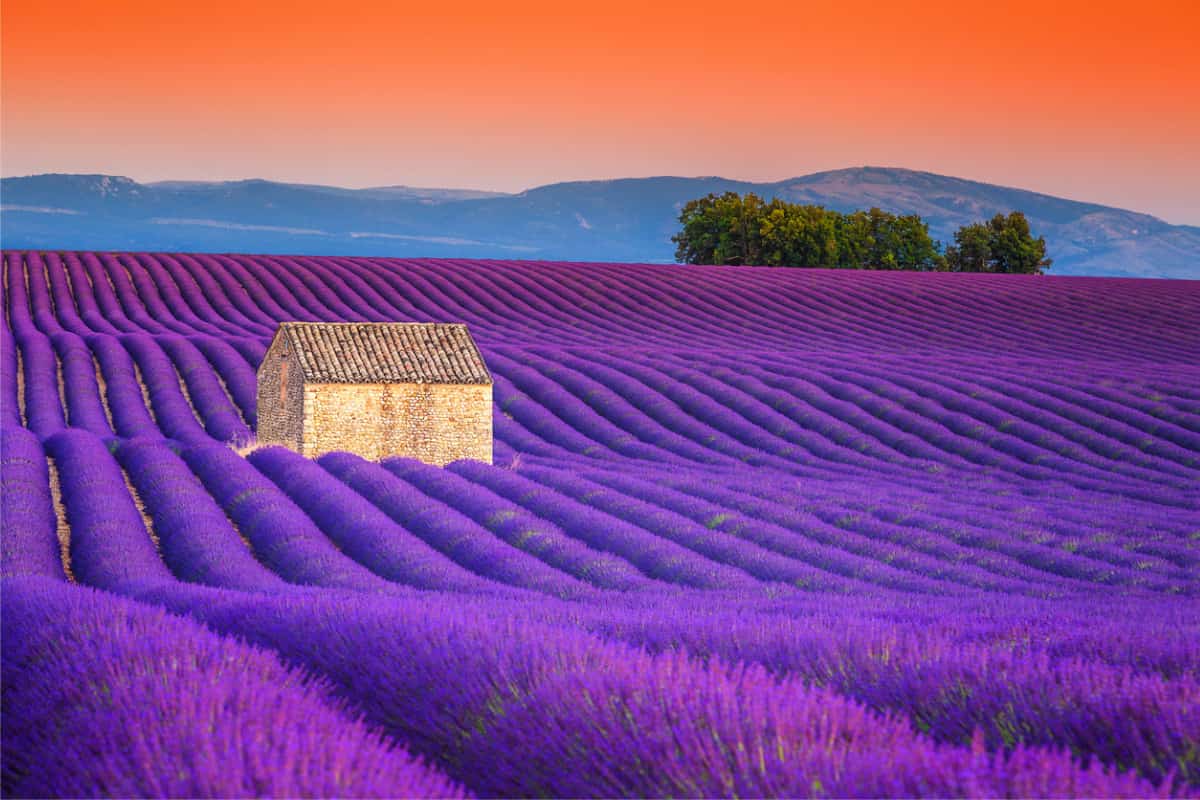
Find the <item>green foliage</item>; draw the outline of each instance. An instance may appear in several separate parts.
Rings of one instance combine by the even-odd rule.
[[[917,215],[897,216],[873,207],[868,212],[857,211],[847,216],[846,258],[837,265],[846,268],[931,271],[941,267],[941,259],[937,243],[930,237],[927,224]]]
[[[766,208],[760,226],[764,252],[764,264],[772,266],[784,266],[801,265],[830,267],[836,265],[839,249],[837,215],[818,206],[801,206],[774,199]]]
[[[711,194],[685,205],[680,217],[684,230],[671,240],[677,243],[676,260],[682,263],[737,264],[735,265],[763,264],[761,220],[764,207],[763,201],[754,194],[749,194],[744,198],[732,191],[719,195]]]
[[[965,226],[955,234],[955,244],[942,255],[939,244],[930,237],[928,226],[918,215],[895,215],[877,208],[845,214],[819,206],[796,204],[773,198],[769,203],[752,193],[743,196],[731,191],[720,195],[713,194],[688,202],[680,212],[681,231],[671,239],[677,245],[675,256],[679,263],[931,271],[1038,272],[1049,265],[1043,238],[1033,239],[1026,218],[1019,212],[997,216],[989,222]]]
[[[1046,258],[1046,245],[1043,237],[1033,237],[1028,221],[1022,213],[1015,211],[1007,215],[997,214],[989,221],[961,227],[955,234],[955,243],[946,249],[946,270],[958,272],[982,272],[1040,274],[1052,264],[1052,259]]]

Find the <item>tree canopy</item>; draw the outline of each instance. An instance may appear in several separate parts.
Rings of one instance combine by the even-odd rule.
[[[1020,212],[997,216],[989,222],[966,226],[955,233],[955,244],[942,254],[940,244],[931,238],[927,224],[918,215],[897,215],[875,208],[846,214],[817,205],[793,204],[776,198],[768,202],[754,194],[725,193],[709,195],[686,203],[680,213],[681,230],[671,239],[676,245],[676,261],[683,263],[934,271],[1039,272],[1048,265],[1044,239],[1032,237],[1027,220]]]
[[[1033,238],[1027,218],[1021,213],[1015,211],[1007,215],[996,214],[991,220],[961,227],[954,235],[955,243],[945,250],[946,270],[958,272],[979,272],[1041,274],[1052,264],[1052,259],[1046,258],[1046,245],[1043,237]]]

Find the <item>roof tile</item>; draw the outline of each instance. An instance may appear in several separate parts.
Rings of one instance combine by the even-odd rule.
[[[285,322],[280,324],[278,335],[286,335],[297,353],[301,370],[306,380],[316,383],[405,383],[492,384],[491,376],[482,357],[465,324],[451,323],[351,323]]]

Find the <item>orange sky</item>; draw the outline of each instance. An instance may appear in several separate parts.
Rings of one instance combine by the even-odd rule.
[[[1149,211],[1172,221],[1200,224],[1200,5],[1188,2],[821,2],[555,2],[404,2],[221,0],[193,3],[72,0],[3,0],[1,168],[5,176],[50,171],[117,173],[143,180],[259,177],[354,186],[400,183],[516,190],[552,181],[660,174],[708,174],[768,181],[824,169],[869,164],[925,169]]]

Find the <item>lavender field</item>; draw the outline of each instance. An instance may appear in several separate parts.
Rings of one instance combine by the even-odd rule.
[[[528,262],[150,254],[4,252],[2,352],[3,711],[1,787],[5,796],[1200,796],[1200,282]],[[495,465],[461,461],[442,469],[399,458],[374,464],[344,452],[307,460],[283,448],[255,448],[255,370],[280,320],[467,322],[495,378]]]

